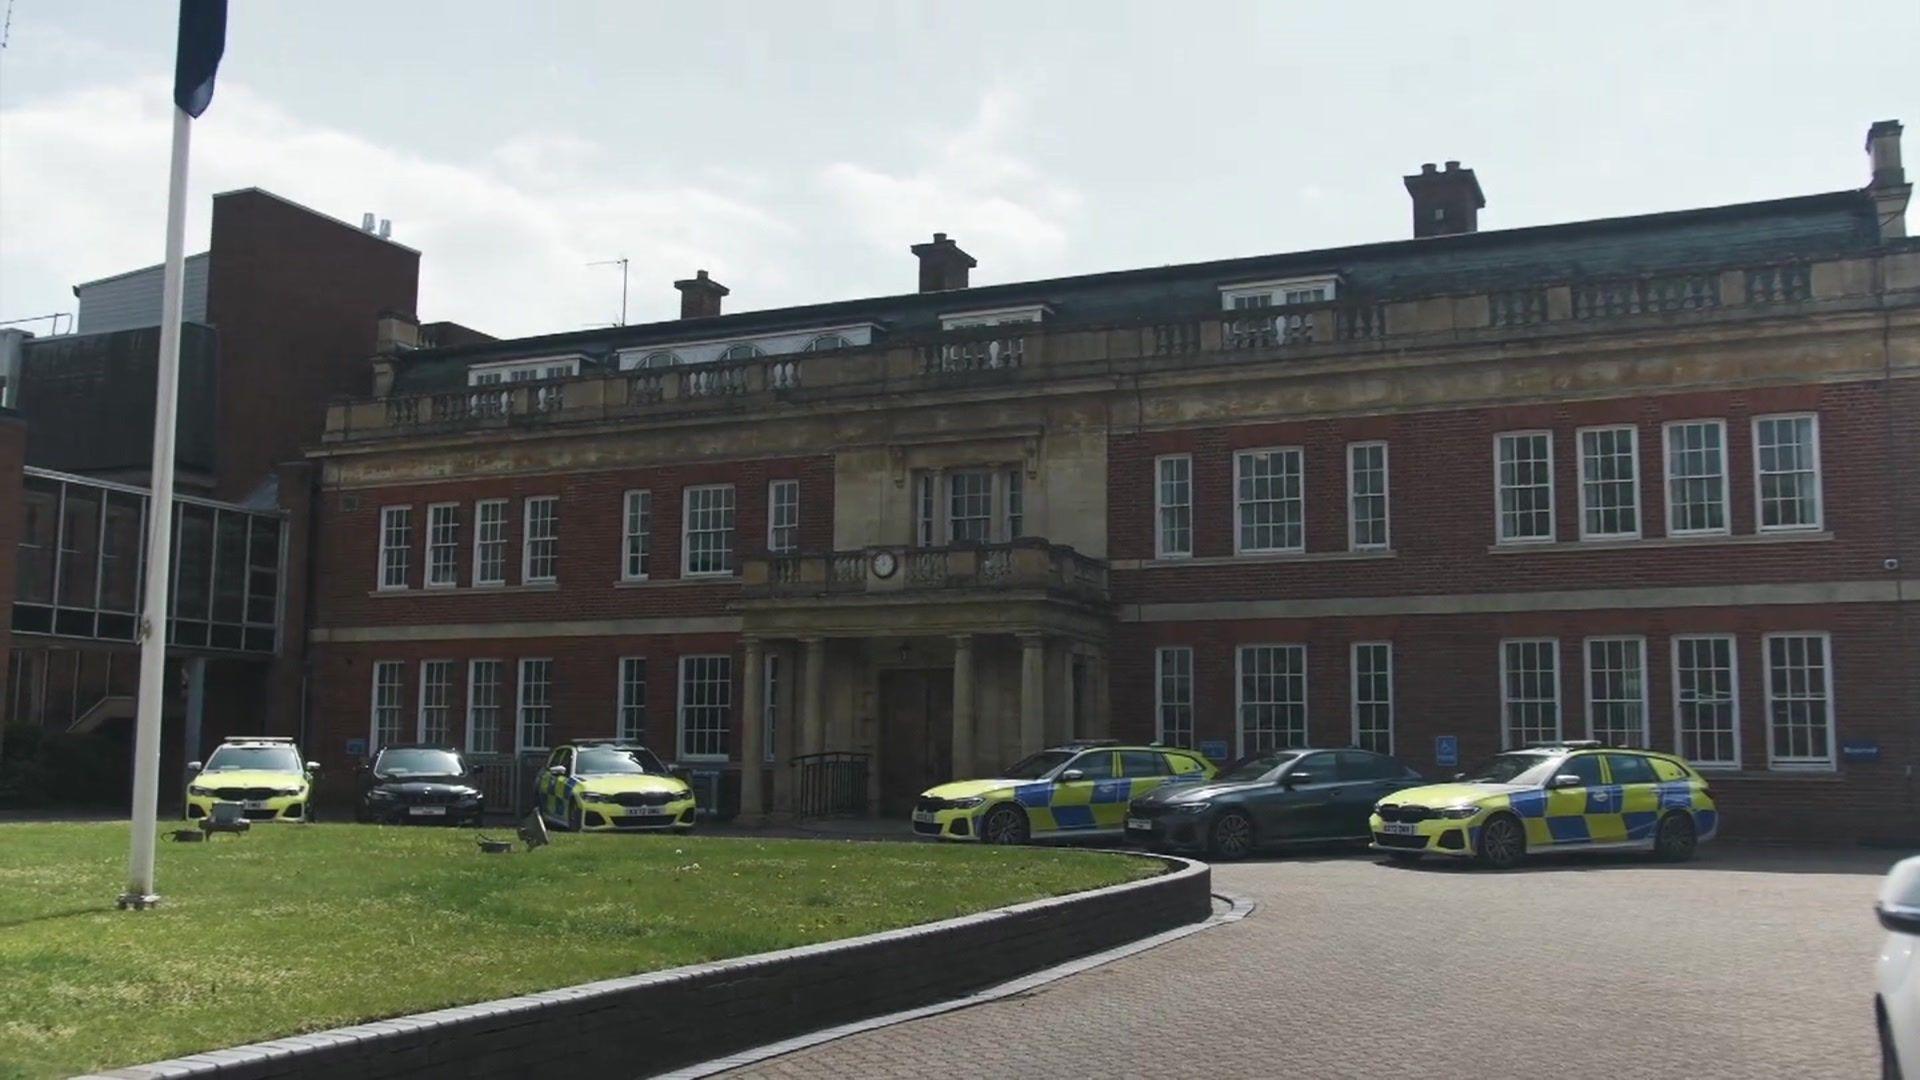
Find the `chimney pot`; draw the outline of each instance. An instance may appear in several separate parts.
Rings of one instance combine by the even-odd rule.
[[[1415,238],[1477,232],[1477,210],[1487,205],[1472,168],[1462,168],[1459,161],[1448,161],[1444,173],[1430,163],[1423,164],[1421,172],[1403,177],[1404,184],[1411,197]]]
[[[721,299],[730,294],[730,289],[710,278],[707,270],[699,269],[694,278],[678,280],[673,284],[681,293],[682,298],[680,318],[684,319],[712,317],[721,315]]]
[[[1906,236],[1906,213],[1912,190],[1906,178],[1901,155],[1901,138],[1903,127],[1898,120],[1882,120],[1871,125],[1867,135],[1865,148],[1870,157],[1871,179],[1866,191],[1874,203],[1881,239],[1888,240]]]
[[[977,265],[977,261],[961,249],[943,232],[935,232],[931,242],[912,245],[909,250],[919,258],[919,291],[923,293],[968,288],[970,269]]]
[[[1425,163],[1421,166],[1423,174],[1432,174],[1437,172],[1437,166],[1433,163]]]

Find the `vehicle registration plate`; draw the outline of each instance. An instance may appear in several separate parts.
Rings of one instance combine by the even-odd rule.
[[[445,816],[446,808],[442,806],[426,806],[413,806],[409,808],[409,814],[416,816]]]
[[[1387,834],[1404,835],[1415,835],[1419,832],[1416,825],[1409,823],[1402,823],[1390,822],[1382,824],[1382,831]]]
[[[1151,831],[1152,825],[1151,820],[1130,817],[1125,820],[1125,827],[1130,830]]]
[[[253,810],[262,810],[268,808],[268,802],[264,800],[247,800],[244,805],[246,809]]]
[[[938,820],[935,813],[927,811],[915,811],[912,815],[912,820],[917,823],[933,824]]]
[[[668,816],[665,812],[647,809],[628,809],[624,815],[630,818],[646,819],[655,818],[663,818]]]

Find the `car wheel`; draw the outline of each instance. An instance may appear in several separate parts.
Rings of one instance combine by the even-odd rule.
[[[1657,859],[1668,862],[1681,862],[1689,860],[1694,854],[1697,846],[1697,832],[1690,813],[1676,810],[1660,820],[1655,833],[1654,849]]]
[[[1505,814],[1492,817],[1481,829],[1477,857],[1482,865],[1493,869],[1504,870],[1516,867],[1525,855],[1526,839],[1524,830],[1518,819]]]
[[[981,839],[988,844],[1024,844],[1029,838],[1029,825],[1026,815],[1020,808],[1010,805],[1003,805],[994,809],[983,819],[980,830]]]
[[[1208,851],[1211,856],[1221,860],[1233,860],[1241,858],[1250,853],[1253,847],[1254,836],[1253,823],[1242,811],[1229,810],[1218,817],[1209,831]]]
[[[584,810],[579,802],[570,802],[567,811],[567,829],[572,832],[579,833],[584,831]]]

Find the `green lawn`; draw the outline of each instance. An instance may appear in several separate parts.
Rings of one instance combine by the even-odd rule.
[[[1147,876],[1153,864],[1089,851],[714,837],[559,835],[548,849],[502,856],[477,855],[470,831],[338,825],[270,826],[203,844],[160,844],[158,866],[163,906],[150,912],[118,912],[112,904],[123,883],[128,830],[121,824],[0,824],[0,1077],[37,1077],[119,1066],[344,1024],[893,928]]]

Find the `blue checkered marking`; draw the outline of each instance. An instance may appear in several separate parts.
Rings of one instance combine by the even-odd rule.
[[[1623,804],[1623,789],[1617,785],[1598,785],[1587,788],[1587,802],[1585,812],[1589,814],[1602,813],[1619,813]]]
[[[1659,815],[1651,811],[1624,812],[1623,819],[1628,840],[1644,840],[1650,837]]]
[[[1590,841],[1591,837],[1585,817],[1577,815],[1547,817],[1546,821],[1551,837],[1555,843],[1581,843]]]
[[[1057,828],[1064,830],[1071,829],[1091,829],[1096,826],[1091,806],[1056,806],[1051,809]]]
[[[1706,838],[1711,836],[1717,831],[1718,810],[1699,810],[1694,812],[1697,834],[1701,838]]]
[[[1096,782],[1090,801],[1095,804],[1110,803],[1122,803],[1130,801],[1131,781],[1127,779],[1111,779]]]
[[[1661,809],[1682,808],[1691,809],[1693,797],[1691,783],[1687,781],[1662,782],[1657,786]]]
[[[1514,813],[1524,818],[1545,816],[1547,795],[1544,790],[1515,793],[1509,796],[1510,806]]]
[[[1025,807],[1047,807],[1051,800],[1052,786],[1046,782],[1019,786],[1015,790],[1015,801]]]

